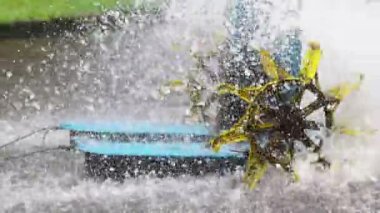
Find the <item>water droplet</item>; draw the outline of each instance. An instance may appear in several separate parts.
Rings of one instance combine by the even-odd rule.
[[[13,73],[9,71],[7,71],[6,74],[6,78],[9,79],[13,76]]]

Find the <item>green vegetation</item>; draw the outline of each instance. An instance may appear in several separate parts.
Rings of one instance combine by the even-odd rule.
[[[130,6],[135,0],[0,0],[0,24],[7,24],[15,22],[34,21],[47,21],[56,18],[61,18],[85,16],[93,15],[101,13],[105,10],[114,8],[118,5],[126,6]]]

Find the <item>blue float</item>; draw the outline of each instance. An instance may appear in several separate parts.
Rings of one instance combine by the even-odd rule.
[[[187,174],[192,175],[200,175],[210,173],[216,173],[223,174],[226,172],[232,172],[239,168],[244,166],[246,158],[245,152],[249,147],[242,144],[226,146],[216,153],[208,145],[208,139],[212,137],[211,132],[206,125],[197,124],[193,125],[177,124],[161,124],[145,122],[85,122],[66,122],[59,125],[60,129],[69,130],[71,144],[79,151],[85,153],[85,163],[86,173],[90,176],[104,179],[110,178],[124,181],[125,177],[147,175],[154,175],[159,177],[176,176]]]

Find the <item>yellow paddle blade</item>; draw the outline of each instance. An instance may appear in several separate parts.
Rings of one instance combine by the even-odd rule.
[[[295,171],[292,173],[294,182],[298,183],[299,181],[300,183],[300,177],[298,173],[298,172]]]
[[[244,132],[245,131],[240,128],[234,128],[234,127],[224,132],[217,137],[213,139],[210,141],[212,149],[216,152],[218,152],[220,149],[222,145],[235,143],[245,141],[249,140],[248,139]]]
[[[339,85],[328,90],[327,94],[339,100],[342,100],[349,95],[354,91],[359,89],[364,78],[364,75],[361,74],[358,82],[354,83],[343,83]]]
[[[277,65],[270,55],[270,54],[268,51],[264,50],[260,50],[260,57],[263,68],[266,75],[270,77],[274,80],[277,80],[292,77],[292,75],[287,72],[283,69]]]
[[[255,188],[257,184],[262,178],[265,174],[268,168],[268,163],[260,159],[259,160],[257,149],[256,151],[256,146],[251,144],[251,149],[249,155],[249,156],[246,167],[246,173],[244,179],[244,180],[248,185],[251,190]]]
[[[280,79],[284,79],[294,77],[292,75],[283,69],[281,68],[278,69],[278,74],[280,78]]]
[[[186,83],[182,80],[176,79],[175,80],[171,80],[166,83],[165,86],[173,87],[184,86],[185,84]]]
[[[218,86],[217,90],[220,95],[228,94],[232,94],[237,96],[246,102],[249,103],[251,102],[252,97],[254,97],[256,91],[259,90],[260,87],[248,87],[241,89],[240,89],[236,86],[232,84],[224,83],[223,83]]]
[[[268,164],[266,163],[249,163],[251,164],[249,173],[247,170],[247,172],[244,179],[245,181],[248,185],[251,190],[253,190],[257,185],[257,184],[262,178],[265,174],[268,168]]]
[[[322,54],[319,43],[315,42],[310,42],[309,44],[309,48],[307,51],[302,63],[302,67],[300,72],[300,76],[304,79],[306,83],[308,83],[314,79],[317,73],[318,68]]]
[[[334,128],[334,131],[338,132],[338,133],[350,136],[358,136],[367,134],[370,135],[374,134],[378,131],[374,129],[363,130],[353,129],[352,129],[342,126],[338,126]]]
[[[255,128],[259,129],[257,130],[261,130],[268,129],[274,127],[274,124],[272,123],[260,123],[262,124],[257,124]]]
[[[231,94],[235,95],[239,97],[243,100],[247,102],[249,102],[250,96],[249,98],[249,94],[245,93],[239,89],[236,85],[225,83],[221,83],[217,88],[217,90],[218,94],[223,95],[227,94]]]
[[[260,55],[261,63],[263,67],[264,71],[268,77],[270,77],[275,80],[277,80],[279,79],[278,72],[278,68],[276,64],[272,58],[271,57],[269,52],[265,50],[260,50]]]

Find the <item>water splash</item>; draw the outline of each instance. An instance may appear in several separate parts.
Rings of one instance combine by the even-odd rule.
[[[332,85],[340,82],[355,79],[359,73],[365,74],[365,81],[360,91],[352,96],[344,102],[337,114],[337,124],[343,124],[350,125],[354,128],[371,129],[379,129],[378,121],[379,112],[375,109],[379,107],[379,98],[376,94],[377,83],[380,79],[377,70],[380,64],[378,60],[380,54],[375,44],[379,42],[376,39],[380,32],[373,29],[380,17],[372,11],[380,7],[379,3],[373,3],[367,4],[363,1],[357,0],[347,4],[341,1],[337,1],[329,2],[325,1],[321,2],[312,1],[305,3],[301,15],[301,27],[304,31],[304,37],[310,39],[316,39],[321,42],[324,55],[320,69],[320,75],[323,88],[328,88]],[[332,171],[327,177],[341,183],[342,182],[359,180],[362,181],[367,180],[377,181],[380,173],[375,165],[379,158],[379,145],[378,141],[379,137],[376,133],[375,135],[365,135],[358,137],[335,136],[326,142],[327,146],[326,151],[328,155],[336,164]],[[313,179],[314,173],[308,170],[304,170],[305,175]]]
[[[38,58],[26,65],[31,67],[25,76],[13,74],[9,80],[14,80],[15,86],[6,87],[7,103],[16,104],[16,110],[2,102],[5,108],[1,124],[1,138],[7,139],[33,128],[57,123],[63,118],[83,116],[92,119],[138,118],[160,121],[181,122],[187,103],[186,96],[175,97],[163,103],[157,100],[154,90],[165,80],[183,77],[193,64],[189,51],[204,51],[218,47],[215,37],[226,37],[224,10],[231,2],[216,0],[208,1],[194,0],[190,1],[174,1],[160,14],[138,14],[128,18],[121,25],[121,29],[115,32],[95,33],[91,38],[70,36],[62,40],[49,40],[41,43],[50,56]],[[53,153],[10,162],[0,162],[0,199],[4,205],[0,205],[0,211],[21,212],[69,212],[82,211],[105,212],[134,210],[147,212],[188,211],[192,212],[207,211],[249,212],[253,210],[264,212],[293,211],[325,211],[366,212],[380,208],[378,196],[380,186],[377,180],[380,171],[377,166],[379,146],[377,142],[378,136],[366,136],[354,138],[343,136],[335,136],[326,142],[326,154],[338,165],[327,172],[319,172],[301,159],[298,163],[298,170],[301,176],[301,183],[290,184],[282,173],[272,169],[255,192],[247,191],[242,184],[240,175],[218,178],[213,176],[198,179],[187,177],[176,179],[145,179],[129,180],[122,184],[106,182],[101,184],[83,177],[83,155],[68,153]],[[379,97],[376,93],[378,80],[379,52],[376,45],[379,31],[374,31],[379,19],[375,9],[376,3],[367,4],[360,0],[350,1],[305,1],[297,22],[301,25],[303,42],[312,39],[321,40],[324,56],[320,70],[324,89],[346,79],[355,78],[355,72],[365,72],[366,78],[363,89],[344,104],[338,114],[338,122],[348,122],[353,126],[377,128]],[[274,40],[276,32],[280,33],[294,26],[294,22],[264,30],[258,44],[270,47],[270,43]],[[6,151],[6,154],[16,154],[31,148],[41,148],[40,138],[31,138],[29,145]],[[54,133],[48,137],[48,144],[69,142],[67,133]],[[272,27],[284,20],[284,13],[279,12],[272,16]],[[15,120],[18,114],[30,114],[23,121]],[[286,5],[273,0],[268,2],[279,5],[279,11]],[[37,103],[39,107],[32,107],[31,102]]]

